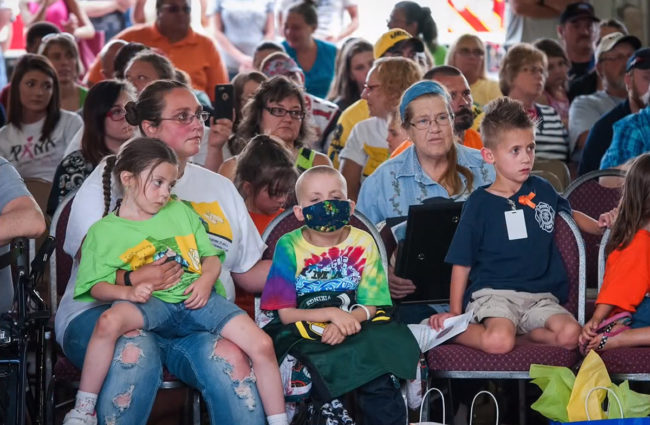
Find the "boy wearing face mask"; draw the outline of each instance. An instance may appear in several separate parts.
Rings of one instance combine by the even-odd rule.
[[[293,208],[297,219],[305,222],[305,226],[283,235],[277,242],[271,267],[261,300],[261,308],[271,321],[263,327],[273,337],[277,356],[280,361],[290,353],[307,365],[313,381],[312,397],[315,401],[326,402],[359,387],[359,397],[367,399],[359,404],[365,423],[403,424],[406,419],[398,384],[395,377],[413,379],[419,355],[418,345],[406,326],[390,320],[384,307],[391,305],[386,273],[373,236],[348,224],[355,204],[347,198],[346,182],[338,170],[325,166],[318,166],[305,171],[296,182],[297,205]]]

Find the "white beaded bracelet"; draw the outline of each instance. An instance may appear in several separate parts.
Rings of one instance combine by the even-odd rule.
[[[351,311],[356,307],[360,307],[361,308],[365,311],[366,315],[366,320],[370,320],[370,313],[369,309],[365,306],[360,304],[355,304],[350,307]]]

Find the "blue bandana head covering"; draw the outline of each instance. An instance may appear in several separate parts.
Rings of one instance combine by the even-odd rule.
[[[325,200],[309,206],[302,209],[306,226],[316,231],[323,232],[332,232],[341,228],[349,223],[351,210],[349,201],[345,200]]]
[[[447,103],[451,102],[449,95],[442,85],[434,81],[426,80],[414,83],[406,90],[402,96],[399,108],[402,121],[404,118],[406,108],[410,102],[421,96],[428,94],[437,94],[443,96]]]

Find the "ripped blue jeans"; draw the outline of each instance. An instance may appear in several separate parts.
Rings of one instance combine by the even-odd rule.
[[[252,373],[244,379],[234,379],[231,364],[215,353],[220,338],[208,332],[197,332],[181,338],[165,338],[150,332],[134,331],[118,339],[112,364],[98,398],[97,409],[99,424],[146,424],[162,379],[162,369],[163,365],[173,374],[188,385],[200,391],[206,403],[212,424],[230,423],[265,424],[263,408]],[[64,335],[63,351],[71,362],[81,369],[87,346],[98,318],[111,305],[103,305],[85,311],[71,321]]]

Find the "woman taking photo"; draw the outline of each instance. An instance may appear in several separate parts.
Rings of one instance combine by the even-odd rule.
[[[288,55],[295,60],[303,71],[305,76],[305,91],[317,97],[326,98],[328,92],[335,73],[336,46],[330,43],[313,38],[313,34],[318,26],[318,16],[313,3],[305,1],[290,8],[284,23],[284,33],[285,39],[282,43]]]
[[[486,49],[485,45],[481,39],[475,35],[469,34],[465,34],[460,36],[457,40],[450,48],[446,60],[446,64],[459,68],[469,83],[474,102],[481,106],[485,105],[494,99],[502,96],[498,82],[487,78]]]
[[[300,88],[294,83],[282,76],[275,76],[263,82],[253,97],[244,108],[242,120],[238,127],[237,136],[244,145],[259,133],[274,136],[283,141],[286,148],[290,151],[298,171],[301,172],[316,165],[332,165],[325,155],[307,147],[313,139],[306,112],[304,97]],[[219,173],[233,180],[235,176],[237,157],[232,157],[224,162]]]
[[[504,95],[520,101],[524,106],[531,118],[537,122],[537,127],[535,135],[536,150],[536,159],[553,159],[568,161],[569,150],[568,139],[568,133],[562,122],[561,118],[557,111],[551,106],[539,104],[536,101],[543,92],[547,75],[547,57],[542,51],[530,44],[520,43],[511,47],[503,59],[499,73],[500,87]]]
[[[134,127],[127,123],[125,118],[126,112],[124,108],[127,102],[134,100],[135,94],[132,89],[127,83],[114,80],[108,80],[97,83],[89,91],[83,111],[84,130],[81,140],[81,149],[73,151],[62,160],[56,170],[46,212],[52,216],[61,200],[69,193],[78,189],[105,155],[116,154],[122,144],[133,136]]]
[[[80,76],[83,72],[83,67],[80,60],[78,48],[74,37],[67,33],[50,34],[43,38],[38,52],[49,59],[57,73],[60,90],[61,108],[65,110],[75,112],[80,110],[84,105],[88,90],[79,83]]]
[[[47,58],[39,55],[25,54],[19,60],[12,75],[7,124],[0,129],[0,155],[11,162],[23,178],[41,178],[52,182],[56,168],[62,159],[68,145],[83,127],[83,123],[79,115],[61,109],[57,73]]]
[[[265,424],[264,414],[249,362],[240,349],[229,340],[207,332],[198,332],[183,338],[166,337],[140,332],[118,339],[110,371],[101,391],[96,408],[99,424],[115,418],[121,423],[146,424],[160,382],[163,365],[173,374],[188,385],[201,391],[211,423],[228,423]],[[156,81],[145,88],[136,102],[126,103],[127,122],[137,126],[144,136],[162,140],[174,150],[179,160],[181,175],[172,192],[200,215],[213,245],[227,252],[220,276],[230,301],[234,298],[234,282],[249,292],[261,292],[270,264],[260,260],[264,245],[248,214],[245,204],[232,183],[215,173],[188,162],[189,158],[197,153],[204,129],[202,122],[206,117],[190,88],[180,83],[172,81]],[[74,301],[73,296],[78,259],[74,259],[72,275],[56,316],[56,338],[66,355],[77,367],[81,367],[89,338],[99,317],[110,305]],[[73,201],[64,249],[68,254],[75,256],[89,227],[100,218],[104,208],[102,175],[105,167],[102,162],[85,181]],[[137,286],[148,282],[156,289],[168,288],[178,281],[183,269],[174,262],[158,261],[131,272],[127,281],[118,272],[117,283]],[[115,189],[108,208],[112,211],[119,196]],[[122,407],[113,401],[126,396],[130,402]],[[126,360],[128,352],[133,360]]]

